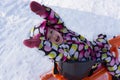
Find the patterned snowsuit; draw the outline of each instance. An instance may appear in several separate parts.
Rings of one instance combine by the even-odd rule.
[[[97,39],[91,42],[92,41],[89,41],[84,37],[83,36],[76,33],[68,29],[64,24],[64,23],[58,15],[58,14],[54,12],[51,8],[46,7],[46,12],[43,16],[43,17],[45,20],[41,25],[34,29],[35,32],[35,29],[40,29],[38,28],[45,26],[43,27],[48,27],[53,29],[59,32],[63,36],[64,42],[62,44],[58,45],[55,44],[45,39],[45,37],[44,37],[46,34],[45,35],[40,37],[41,43],[39,45],[39,50],[40,50],[44,51],[46,56],[47,56],[55,61],[65,61],[69,60],[82,61],[94,60],[100,62],[100,63],[103,62],[107,68],[110,73],[114,76],[119,77],[120,75],[120,62],[111,54],[110,49],[110,44],[109,46],[108,42],[106,38],[106,35],[100,34]]]

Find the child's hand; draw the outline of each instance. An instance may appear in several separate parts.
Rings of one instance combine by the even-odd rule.
[[[46,11],[44,7],[40,4],[38,2],[32,1],[30,5],[31,10],[34,12],[38,15],[43,16],[41,15],[45,14]]]
[[[38,34],[34,35],[31,39],[27,39],[23,41],[23,44],[28,47],[31,48],[37,47],[38,48],[41,41],[40,38],[41,34]]]
[[[39,45],[41,41],[38,39],[27,39],[23,41],[24,45],[30,48],[39,47]]]

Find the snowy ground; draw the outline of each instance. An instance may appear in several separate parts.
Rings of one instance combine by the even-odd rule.
[[[22,42],[22,41],[28,37],[29,29],[30,31],[31,27],[41,22],[43,19],[31,12],[29,7],[30,1],[31,0],[0,0],[0,80],[39,80],[39,76],[43,73],[50,70],[51,69],[53,64],[52,63],[48,58],[43,56],[44,54],[43,52],[39,51],[36,49],[30,49],[24,46]],[[35,0],[50,7],[54,9],[63,19],[63,20],[68,27],[77,32],[85,36],[89,39],[91,40],[95,37],[100,33],[104,33],[111,37],[111,36],[120,34],[120,0],[58,0]]]

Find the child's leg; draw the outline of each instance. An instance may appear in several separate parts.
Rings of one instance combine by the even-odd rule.
[[[96,40],[96,42],[95,40],[93,44],[94,48],[94,52],[96,53],[96,59],[97,61],[101,61],[105,62],[105,66],[106,66],[108,70],[113,76],[118,77],[120,76],[120,63],[117,58],[114,57],[110,51],[110,47],[106,39],[106,35],[104,35],[100,34]]]

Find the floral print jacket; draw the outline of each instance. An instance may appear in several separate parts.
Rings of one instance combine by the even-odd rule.
[[[91,42],[92,41],[89,41],[84,37],[83,36],[72,31],[65,26],[63,21],[61,19],[56,12],[54,12],[51,8],[47,7],[46,8],[46,13],[42,16],[45,20],[37,29],[44,26],[44,27],[48,27],[52,28],[56,30],[60,33],[62,34],[64,41],[62,44],[58,45],[55,44],[45,39],[45,35],[40,37],[41,42],[38,49],[44,51],[46,56],[47,56],[55,61],[65,61],[69,60],[82,61],[94,60],[100,62],[104,62],[105,64],[105,65],[110,73],[115,76],[118,77],[120,76],[120,62],[111,54],[110,50],[110,46],[106,38],[107,38],[106,35],[100,34],[97,39]],[[36,28],[32,28],[35,29],[31,31],[35,31]]]

